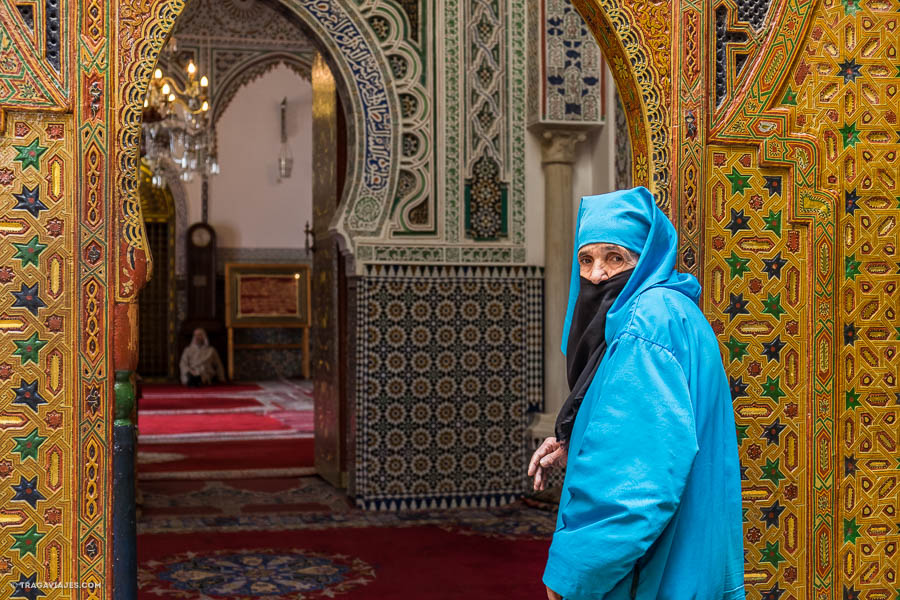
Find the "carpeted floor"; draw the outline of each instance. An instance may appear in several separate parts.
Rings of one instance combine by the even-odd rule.
[[[312,383],[299,381],[279,381],[190,388],[169,384],[145,384],[138,411],[138,479],[236,478],[308,475],[314,473]]]
[[[138,458],[138,479],[172,479],[176,480],[195,479],[297,476],[314,474],[314,440],[308,437],[294,438],[285,438],[242,440],[213,440],[201,442],[144,445],[139,447]]]
[[[371,513],[352,508],[341,493],[315,477],[217,481],[158,481],[141,483],[143,502],[138,541],[140,600],[202,600],[223,599],[315,600],[326,598],[379,600],[396,599],[437,600],[467,598],[482,600],[545,598],[541,575],[555,521],[552,513],[520,505],[484,510],[427,511],[410,513]]]

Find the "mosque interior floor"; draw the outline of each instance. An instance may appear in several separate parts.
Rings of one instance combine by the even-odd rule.
[[[312,389],[307,383],[283,381],[255,383],[190,391],[175,385],[145,385],[139,406],[138,527],[139,600],[233,600],[398,599],[437,600],[463,597],[483,600],[544,597],[540,580],[550,538],[555,526],[555,513],[521,502],[498,508],[394,512],[374,512],[357,509],[344,493],[312,474]]]
[[[498,508],[395,513],[362,511],[353,507],[344,494],[319,478],[312,476],[295,478],[141,481],[142,503],[138,526],[139,598],[197,600],[266,598],[271,600],[337,598],[350,600],[414,598],[424,600],[475,598],[482,600],[542,597],[541,574],[555,520],[553,513],[520,503]]]

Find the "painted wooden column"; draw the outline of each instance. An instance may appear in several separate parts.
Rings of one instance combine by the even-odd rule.
[[[530,431],[532,439],[539,441],[553,435],[556,416],[569,393],[566,377],[565,360],[560,349],[562,330],[568,296],[574,228],[574,207],[573,176],[577,145],[587,139],[588,134],[603,129],[606,110],[606,70],[601,53],[581,15],[567,2],[536,0],[528,3],[529,61],[534,63],[528,88],[528,118],[530,130],[540,137],[545,188],[544,229],[545,233],[544,308],[544,384],[543,413],[538,413]],[[593,184],[603,183],[593,172]]]
[[[545,235],[544,304],[544,409],[532,426],[532,438],[539,439],[554,435],[554,426],[557,414],[569,392],[566,377],[565,359],[560,349],[564,316],[567,308],[574,228],[573,172],[576,145],[586,139],[586,134],[576,129],[547,129],[542,132],[542,161],[545,184],[545,206],[544,213]]]
[[[132,600],[137,598],[136,513],[136,481],[135,474],[136,464],[135,391],[133,381],[134,372],[129,370],[116,370],[115,375],[115,417],[113,433],[113,485],[116,492],[113,498],[113,587],[115,600]]]

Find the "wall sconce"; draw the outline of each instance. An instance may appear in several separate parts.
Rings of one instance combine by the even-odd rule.
[[[307,220],[304,232],[305,232],[305,246],[306,254],[314,253],[316,249],[315,237],[314,232],[310,225],[309,221]]]
[[[287,101],[285,96],[280,105],[281,145],[278,160],[279,183],[283,179],[290,178],[293,164],[293,157],[287,142],[286,119],[286,113]]]

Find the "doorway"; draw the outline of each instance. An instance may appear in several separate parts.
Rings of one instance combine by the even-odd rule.
[[[157,187],[152,184],[152,172],[144,161],[140,163],[139,194],[147,244],[154,261],[153,276],[139,293],[139,345],[138,372],[145,379],[174,379],[176,366],[175,355],[171,350],[175,345],[176,331],[175,298],[175,212],[173,195],[168,185]]]

